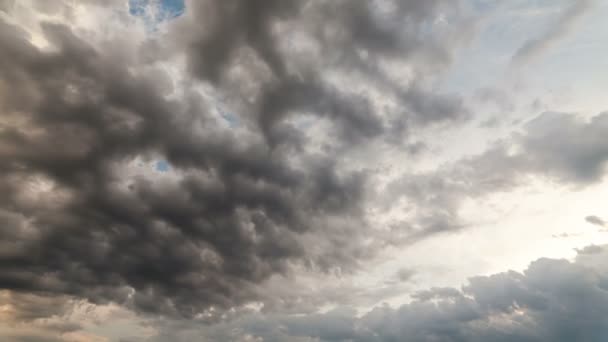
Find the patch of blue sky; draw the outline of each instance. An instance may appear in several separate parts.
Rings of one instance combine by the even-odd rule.
[[[146,15],[148,6],[149,6],[149,1],[143,0],[130,0],[128,4],[129,6],[129,13],[133,16],[141,17],[145,15]]]
[[[158,172],[165,173],[170,171],[171,169],[171,167],[169,163],[165,160],[159,160],[155,162],[154,169]]]
[[[184,0],[129,0],[128,4],[129,6],[129,13],[133,16],[142,18],[148,29],[153,31],[156,30],[158,24],[171,19],[181,16],[185,10],[185,4]]]
[[[225,110],[225,108],[217,104],[216,108],[220,116],[228,123],[229,127],[233,128],[238,126],[239,125],[239,121],[237,116],[232,113],[232,112]]]
[[[177,17],[183,14],[185,10],[185,5],[184,0],[165,0],[161,1],[162,5],[161,5],[164,12],[168,14],[171,18],[176,17]]]

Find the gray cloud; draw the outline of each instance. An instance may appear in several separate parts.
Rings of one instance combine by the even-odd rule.
[[[591,215],[592,216],[589,216],[585,217],[585,221],[591,224],[602,227],[606,227],[606,225],[607,225],[605,221],[599,217]]]
[[[525,133],[522,137],[521,143],[525,152],[518,157],[527,167],[536,172],[546,174],[559,180],[582,185],[598,182],[602,179],[605,169],[605,164],[608,159],[608,145],[603,138],[608,130],[608,113],[601,113],[593,117],[588,121],[581,120],[574,115],[563,113],[550,113],[545,113],[528,123],[525,128]]]
[[[608,255],[608,246],[591,246],[580,251],[574,262],[552,259],[540,259],[535,261],[522,273],[511,271],[488,276],[471,278],[468,284],[459,289],[451,288],[438,288],[416,294],[412,302],[395,309],[385,306],[381,306],[358,318],[355,311],[347,308],[336,309],[327,313],[296,317],[287,317],[252,315],[203,332],[192,326],[182,326],[181,330],[165,331],[163,338],[178,341],[187,341],[190,337],[204,341],[225,340],[246,341],[245,336],[263,338],[263,341],[355,341],[359,342],[418,341],[436,341],[440,342],[475,341],[547,342],[552,341],[603,341],[608,330],[608,269],[605,265]]]
[[[608,113],[601,113],[585,121],[574,114],[550,112],[546,112],[531,120],[523,126],[522,131],[514,134],[509,138],[497,142],[481,154],[451,163],[431,172],[418,174],[405,174],[387,185],[382,193],[383,199],[390,206],[402,199],[407,201],[408,209],[415,215],[405,222],[395,222],[395,229],[391,231],[391,241],[395,243],[412,243],[438,233],[451,232],[465,228],[470,224],[459,216],[458,212],[464,199],[481,199],[488,195],[501,192],[507,192],[524,185],[533,177],[539,177],[556,182],[561,185],[578,189],[600,182],[605,174],[608,157],[608,144],[604,138],[608,132]]]
[[[13,335],[5,336],[8,338],[12,341],[19,342],[64,342],[65,340],[58,337],[30,334],[15,334],[17,335]]]
[[[468,115],[466,107],[458,96],[450,94],[433,94],[424,89],[422,79],[428,76],[423,72],[408,86],[395,83],[388,72],[380,67],[380,63],[390,61],[407,62],[435,72],[450,61],[450,45],[445,36],[421,36],[420,29],[442,10],[458,18],[457,6],[454,2],[439,0],[427,1],[396,1],[391,15],[379,14],[368,2],[336,1],[288,2],[280,1],[252,1],[245,4],[237,1],[211,1],[193,2],[190,14],[172,35],[179,49],[186,49],[190,69],[197,78],[214,84],[225,91],[238,106],[239,98],[252,97],[243,85],[252,83],[250,76],[230,81],[230,70],[247,63],[249,75],[253,75],[258,86],[252,105],[241,105],[243,120],[255,119],[271,146],[294,143],[292,139],[282,140],[296,132],[280,123],[300,110],[331,119],[346,144],[361,142],[366,139],[385,136],[393,132],[403,139],[403,132],[412,125],[423,125],[436,122],[460,120]],[[381,89],[402,109],[388,112],[370,104],[370,94],[356,93],[346,83],[342,89],[328,83],[324,76],[328,72],[359,75],[363,81]],[[314,41],[318,48],[314,53],[304,50],[299,57],[281,49],[279,36],[271,30],[278,23],[293,28],[294,32]],[[250,51],[244,62],[242,51]],[[260,77],[269,73],[272,77]]]
[[[554,25],[548,29],[546,33],[537,38],[526,41],[516,52],[512,58],[512,63],[517,65],[529,62],[561,40],[572,31],[577,23],[581,20],[584,15],[592,9],[593,0],[576,0],[570,5],[558,19]]]
[[[42,35],[50,45],[42,49],[31,43],[28,31],[0,18],[0,266],[0,289],[8,289],[0,304],[11,307],[11,323],[32,324],[41,330],[2,336],[17,341],[60,341],[63,333],[82,332],[68,317],[80,299],[96,304],[115,303],[141,314],[140,318],[161,331],[154,341],[368,341],[523,341],[598,340],[605,335],[605,248],[597,246],[579,251],[578,261],[538,260],[525,273],[510,272],[472,279],[464,288],[433,288],[413,294],[411,303],[396,309],[382,306],[362,316],[342,302],[367,306],[407,290],[417,272],[405,268],[393,275],[398,279],[369,290],[346,284],[340,275],[355,270],[386,244],[407,245],[434,234],[466,228],[468,223],[457,214],[463,200],[509,190],[538,174],[568,185],[585,186],[602,180],[607,155],[605,112],[585,122],[563,113],[546,113],[527,124],[522,132],[482,153],[426,174],[406,175],[386,187],[388,207],[404,197],[415,215],[387,230],[373,230],[366,216],[376,165],[352,165],[349,156],[374,143],[415,150],[425,148],[415,135],[438,124],[459,124],[472,116],[466,102],[458,94],[440,93],[433,87],[437,76],[449,67],[454,49],[470,35],[470,22],[456,1],[388,1],[389,8],[379,9],[364,1],[202,1],[188,1],[186,14],[140,45],[124,40],[100,41],[60,23],[41,23]],[[303,269],[330,283],[313,293],[290,272]],[[171,166],[167,174],[133,171],[135,161],[151,162],[162,158]],[[44,14],[73,13],[72,2],[57,1],[34,4]],[[214,110],[220,96],[238,124],[227,129]],[[295,121],[303,115],[328,125],[327,132],[318,135]],[[534,56],[564,32],[558,32],[530,45],[521,55]],[[184,58],[186,74],[176,81],[162,66]],[[489,92],[479,96],[508,107],[501,95]],[[339,307],[322,315],[313,313],[327,303]],[[432,29],[439,17],[449,26],[445,30]],[[125,5],[91,0],[78,5]],[[243,306],[251,303],[263,304],[260,313]],[[294,36],[289,48],[283,38],[292,31]]]
[[[96,42],[62,24],[41,23],[42,31],[51,48],[41,49],[31,43],[27,31],[0,19],[0,254],[0,287],[15,294],[16,319],[24,322],[67,313],[67,298],[85,299],[96,304],[114,302],[142,313],[190,320],[161,320],[159,340],[255,340],[256,335],[267,341],[398,341],[406,336],[414,341],[549,341],[559,336],[594,341],[593,328],[604,329],[600,322],[585,331],[574,331],[576,322],[556,325],[568,315],[586,318],[584,308],[571,301],[571,291],[599,296],[593,305],[602,305],[603,272],[595,271],[604,247],[582,251],[577,262],[538,260],[523,274],[512,272],[474,279],[463,289],[435,288],[415,294],[412,303],[395,310],[384,306],[358,318],[352,308],[341,308],[325,314],[309,314],[322,305],[340,303],[354,295],[367,305],[387,296],[387,290],[334,285],[316,298],[295,288],[272,291],[265,287],[274,275],[289,278],[293,269],[339,274],[355,270],[384,244],[409,244],[433,234],[462,229],[469,224],[457,214],[463,200],[509,190],[537,174],[576,187],[601,181],[608,154],[606,112],[586,122],[564,113],[545,113],[523,127],[522,132],[480,154],[425,174],[406,175],[384,188],[388,207],[404,197],[415,214],[389,231],[372,230],[366,216],[375,165],[353,167],[346,156],[373,142],[414,149],[415,133],[438,124],[456,124],[471,117],[465,101],[457,95],[438,93],[429,85],[450,63],[456,40],[466,39],[468,27],[455,1],[396,1],[390,10],[373,9],[364,1],[189,1],[186,14],[140,46],[129,42]],[[226,129],[212,110],[216,104],[198,90],[202,87],[222,97],[239,126]],[[135,161],[160,159],[172,166],[167,175],[131,172]],[[328,124],[328,137],[316,136],[292,121],[304,113]],[[175,83],[160,65],[176,57],[185,58],[187,74]],[[281,27],[287,27],[304,37],[288,50],[283,47]],[[427,29],[440,15],[455,25],[447,33]],[[263,302],[262,313],[252,314],[241,306],[251,302]],[[414,70],[405,82],[392,63]],[[37,10],[56,13],[63,2],[58,1]],[[396,273],[403,283],[412,279],[413,269]],[[204,333],[196,325],[217,322]],[[281,318],[277,312],[307,314]],[[78,329],[68,324],[53,331]],[[600,318],[604,309],[592,306]],[[201,312],[215,317],[200,319]],[[574,279],[585,279],[578,288]]]
[[[403,281],[404,282],[409,281],[416,275],[416,271],[415,271],[411,269],[403,268],[405,269],[400,269],[397,273],[397,277],[399,281]]]
[[[452,1],[412,1],[396,3],[398,11],[390,18],[372,15],[368,3],[347,1],[314,3],[274,1],[191,1],[185,17],[177,21],[168,33],[137,47],[120,40],[111,50],[59,23],[41,23],[43,37],[49,42],[50,50],[35,47],[26,31],[0,18],[0,110],[3,116],[0,125],[0,246],[0,287],[17,292],[84,298],[94,303],[118,302],[142,312],[191,317],[212,307],[219,312],[262,298],[260,285],[272,275],[287,274],[293,264],[324,272],[336,268],[349,271],[373,253],[363,243],[368,226],[363,210],[370,171],[350,168],[341,162],[338,153],[358,148],[357,142],[386,139],[395,143],[413,127],[422,127],[439,122],[456,122],[467,117],[466,105],[455,95],[430,93],[423,81],[449,64],[452,46],[441,36],[421,36],[422,29],[440,10],[458,18],[458,9]],[[320,56],[295,63],[280,48],[274,28],[279,20],[293,21],[319,46]],[[367,83],[388,88],[400,108],[389,113],[373,104],[372,95],[356,96],[346,83],[334,84],[323,77],[330,72],[363,74]],[[332,123],[331,146],[318,151],[307,148],[316,142],[299,128],[284,122],[297,111],[311,113]],[[241,110],[242,130],[224,130],[211,110],[212,104],[191,85],[208,85],[219,93],[229,94],[227,102]],[[173,100],[169,77],[156,63],[184,53],[191,74],[184,75],[183,96]],[[152,160],[160,156],[171,165],[173,179],[129,174],[129,165],[136,160]],[[401,89],[379,65],[388,59],[420,67],[415,82]],[[357,57],[360,49],[373,58],[371,63]]]
[[[297,235],[314,230],[328,229],[325,219],[333,215],[356,215],[366,179],[357,173],[341,174],[328,159],[310,157],[304,170],[291,167],[284,155],[272,154],[265,145],[252,140],[240,144],[236,137],[195,133],[191,126],[207,121],[210,134],[213,128],[208,115],[198,107],[199,99],[192,95],[183,105],[165,100],[154,85],[125,71],[126,66],[110,60],[72,34],[68,28],[45,24],[46,37],[59,47],[59,53],[43,52],[26,42],[14,27],[4,24],[0,41],[4,52],[1,58],[3,87],[12,86],[1,96],[5,123],[0,134],[3,181],[1,185],[4,195],[1,204],[11,225],[3,228],[3,242],[16,239],[20,244],[2,253],[1,287],[18,290],[54,292],[83,296],[95,301],[130,301],[141,310],[193,312],[207,305],[231,306],[253,295],[251,286],[271,274],[284,271],[284,262],[291,258],[302,258],[317,263],[297,239]],[[121,187],[121,175],[115,165],[158,152],[163,153],[175,169],[185,172],[181,180],[167,184],[133,178]],[[54,192],[65,197],[55,199],[27,198],[28,183],[37,177],[52,185]],[[17,116],[28,119],[22,124],[10,125]],[[136,290],[134,297],[128,297],[129,287]]]
[[[58,336],[66,333],[76,332],[82,328],[80,322],[76,322],[67,318],[74,308],[76,303],[69,298],[64,296],[53,296],[39,295],[0,290],[0,306],[3,310],[0,314],[0,331],[9,330],[8,334],[0,332],[0,336],[4,339],[12,341],[65,341]],[[24,327],[27,329],[21,329],[11,332],[10,327]]]
[[[15,4],[15,0],[0,0],[0,11],[8,13],[13,9]]]

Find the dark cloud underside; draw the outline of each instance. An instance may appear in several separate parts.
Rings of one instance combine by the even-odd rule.
[[[160,41],[143,44],[136,57],[99,48],[60,23],[42,23],[43,34],[51,48],[42,49],[32,44],[27,33],[5,21],[0,22],[0,193],[0,288],[44,294],[71,295],[99,303],[114,301],[144,311],[191,317],[211,307],[228,308],[259,298],[259,284],[275,273],[284,273],[292,262],[323,271],[333,268],[352,269],[363,256],[371,254],[362,244],[367,225],[362,209],[369,171],[343,166],[337,153],[356,148],[358,142],[377,140],[401,144],[409,128],[464,119],[468,113],[460,99],[450,95],[436,95],[425,89],[424,78],[449,63],[451,47],[440,40],[444,37],[421,33],[439,10],[458,15],[457,6],[451,1],[398,1],[393,16],[374,15],[369,3],[361,1],[313,2],[260,1],[200,1],[188,3],[187,12]],[[192,87],[184,86],[185,94],[177,100],[172,99],[166,76],[153,63],[184,52],[190,73],[185,82],[202,83],[229,95],[229,103],[243,110],[237,114],[244,127],[242,134],[220,129],[207,98]],[[389,113],[371,104],[371,96],[356,96],[349,89],[329,82],[323,75],[331,71],[362,74],[367,83],[383,86],[398,104],[399,110]],[[320,55],[314,59],[291,59],[279,48],[278,35],[274,30],[279,21],[295,25],[319,46]],[[312,138],[285,121],[296,112],[307,112],[331,122],[333,146],[311,153]],[[127,165],[137,159],[151,159],[159,155],[171,165],[172,179],[158,180],[127,175]],[[423,70],[408,87],[400,87],[379,66],[381,61],[390,59],[418,66]],[[235,67],[246,69],[236,80],[232,75]],[[253,93],[243,85],[257,82]],[[364,50],[368,60],[357,57]]]
[[[356,310],[402,294],[425,281],[424,260],[398,264],[394,270],[375,269],[376,258],[388,245],[390,254],[433,235],[465,229],[472,223],[462,216],[464,206],[539,179],[576,190],[603,182],[608,160],[608,112],[584,119],[571,113],[545,112],[519,127],[518,131],[490,144],[483,152],[437,165],[409,165],[438,146],[431,146],[474,115],[463,97],[439,90],[460,45],[470,39],[477,22],[470,9],[481,4],[447,0],[190,0],[166,18],[132,2],[132,14],[125,0],[45,1],[19,2],[0,0],[0,337],[18,341],[88,341],[91,325],[109,334],[139,328],[155,333],[130,341],[347,342],[474,342],[478,341],[519,342],[604,341],[608,335],[608,247],[595,245],[578,251],[575,261],[539,259],[524,271],[474,277],[463,288],[435,287],[412,294],[410,302],[396,309],[383,305],[363,314]],[[513,63],[528,62],[564,36],[591,6],[591,0],[575,2],[546,34],[527,42],[514,56]],[[488,86],[477,93],[479,102],[496,102],[499,110],[516,111],[507,94]],[[366,289],[369,279],[347,278],[371,264],[370,279],[383,272],[393,278]],[[112,18],[98,33],[87,29],[91,15]],[[92,312],[106,312],[117,325],[105,327]],[[605,228],[602,217],[588,216],[585,222]]]

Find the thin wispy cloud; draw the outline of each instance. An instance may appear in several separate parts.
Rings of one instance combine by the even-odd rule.
[[[545,33],[538,37],[529,39],[517,50],[512,58],[512,64],[516,66],[528,63],[536,59],[564,39],[576,29],[584,19],[585,14],[592,10],[594,5],[593,0],[574,0],[563,12],[553,25],[548,28]]]

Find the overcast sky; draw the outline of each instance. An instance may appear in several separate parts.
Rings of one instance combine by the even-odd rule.
[[[608,128],[608,1],[601,0],[97,0],[0,0],[0,340],[20,342],[189,342],[193,341],[276,342],[483,342],[604,342],[608,333]]]

